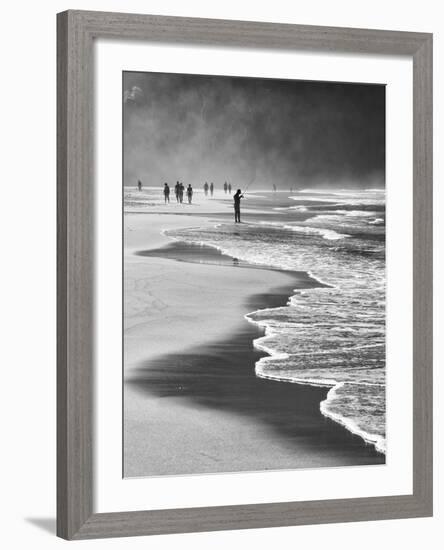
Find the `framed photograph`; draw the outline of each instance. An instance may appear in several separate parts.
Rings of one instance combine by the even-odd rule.
[[[432,516],[432,34],[79,11],[58,14],[58,535],[65,540]]]

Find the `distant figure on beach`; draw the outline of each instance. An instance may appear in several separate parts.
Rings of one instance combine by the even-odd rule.
[[[187,194],[188,202],[190,205],[192,201],[193,191],[191,184],[188,184],[187,191],[186,189]]]
[[[214,185],[212,181],[210,185],[210,195],[213,196],[214,189]]]
[[[273,192],[276,192],[277,190],[277,188],[275,184],[273,184]]]
[[[138,181],[138,190],[141,191],[142,189],[142,183],[139,179]]]
[[[225,180],[224,186],[224,190],[225,194],[227,194],[228,186],[227,182]]]
[[[180,182],[179,187],[179,202],[182,203],[183,203],[184,191],[184,187],[183,182]]]
[[[175,191],[176,201],[179,202],[180,186],[179,181],[177,181],[174,190],[175,188]]]
[[[241,192],[239,188],[236,193],[235,193],[233,197],[234,201],[235,221],[235,223],[241,223],[240,216],[240,201],[244,196]]]
[[[228,190],[229,194],[231,194],[232,188],[231,183],[229,183],[228,186]]]
[[[208,195],[208,191],[209,187],[207,182],[205,182],[204,187],[204,191],[206,197]]]
[[[167,182],[166,184],[165,182],[164,186],[164,190],[163,191],[164,195],[165,203],[170,202],[170,197],[169,199],[170,193],[170,189]]]

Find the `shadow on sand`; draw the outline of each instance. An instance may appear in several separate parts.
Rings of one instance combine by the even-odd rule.
[[[385,456],[338,424],[322,415],[319,406],[326,396],[329,388],[288,383],[258,378],[255,374],[255,362],[267,354],[253,348],[253,339],[263,335],[263,331],[253,324],[246,321],[243,330],[230,337],[178,354],[172,354],[146,361],[125,383],[131,385],[134,389],[166,399],[179,397],[196,407],[209,407],[252,419],[272,429],[282,437],[286,445],[292,445],[299,450],[304,449],[323,459],[330,457],[333,465],[385,464]],[[246,311],[283,306],[295,285],[275,289],[267,294],[254,295],[247,301]]]

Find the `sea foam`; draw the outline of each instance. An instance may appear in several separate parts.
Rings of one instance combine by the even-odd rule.
[[[321,413],[363,438],[381,452],[385,452],[385,270],[384,223],[368,224],[374,217],[374,211],[380,212],[385,196],[380,192],[348,192],[343,196],[337,191],[335,197],[338,207],[332,213],[330,201],[323,201],[319,191],[314,198],[306,190],[303,197],[309,200],[318,197],[317,206],[310,205],[311,217],[302,222],[288,220],[288,210],[282,213],[285,219],[263,223],[235,225],[220,222],[217,227],[195,228],[166,232],[169,236],[186,241],[213,246],[226,254],[253,264],[267,265],[284,270],[309,272],[315,278],[328,286],[293,291],[288,300],[282,307],[265,309],[248,313],[245,318],[261,327],[266,334],[254,341],[255,347],[267,354],[256,363],[256,376],[285,382],[325,386],[330,388],[326,399],[320,405]],[[368,215],[347,207],[351,202],[360,204],[367,200]]]

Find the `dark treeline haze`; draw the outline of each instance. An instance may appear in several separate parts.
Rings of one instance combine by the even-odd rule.
[[[158,186],[178,180],[198,186],[206,181],[221,185],[227,179],[235,186],[244,187],[253,180],[252,188],[270,188],[273,183],[279,188],[317,186],[363,187],[384,185],[385,161],[385,85],[331,83],[249,78],[125,72],[123,79],[124,185],[135,186],[139,178],[146,186]]]

